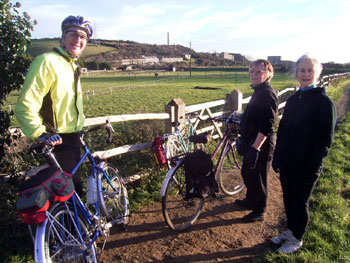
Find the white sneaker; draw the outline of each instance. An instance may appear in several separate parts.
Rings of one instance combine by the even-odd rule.
[[[290,240],[290,239],[293,235],[291,231],[288,228],[287,231],[282,232],[281,234],[271,239],[271,242],[276,245],[281,244],[283,241]]]
[[[293,236],[292,237],[292,238],[281,247],[277,250],[280,252],[285,254],[289,254],[293,253],[298,250],[298,249],[302,247],[303,243],[304,242],[297,239]]]

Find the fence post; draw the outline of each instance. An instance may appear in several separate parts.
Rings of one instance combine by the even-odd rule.
[[[242,111],[242,106],[243,94],[240,90],[236,89],[232,91],[231,94],[226,94],[226,99],[224,107],[224,111],[226,112],[230,112],[230,113],[234,111]]]
[[[182,100],[181,98],[176,98],[172,100],[165,106],[165,112],[169,114],[170,118],[165,120],[166,129],[166,133],[173,133],[175,130],[175,126],[174,128],[171,124],[172,122],[176,122],[180,123],[179,129],[181,130],[182,128],[185,124],[185,104]]]

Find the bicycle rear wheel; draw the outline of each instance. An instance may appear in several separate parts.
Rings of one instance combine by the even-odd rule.
[[[62,262],[66,263],[71,262],[82,262],[91,263],[97,262],[97,252],[95,243],[92,244],[89,250],[85,251],[92,240],[84,217],[78,213],[78,218],[75,217],[73,207],[69,204],[63,203],[52,208],[52,212],[48,213],[48,218],[41,224],[37,228],[35,240],[35,262]],[[80,226],[80,232],[77,224],[78,219]]]
[[[106,216],[108,222],[110,222],[122,225],[127,225],[129,221],[129,202],[127,190],[124,184],[123,179],[120,175],[118,169],[108,163],[104,163],[103,169],[106,173],[107,177],[101,173],[98,174],[97,178],[98,196],[99,206],[103,215]]]
[[[221,156],[222,157],[218,160],[217,169],[217,180],[221,189],[225,194],[230,196],[239,193],[244,188],[244,184],[243,179],[241,175],[241,166],[238,161],[236,157],[236,152],[234,148],[229,141]]]
[[[185,180],[184,161],[181,164],[172,170],[168,171],[171,173],[168,183],[166,187],[164,196],[162,198],[162,210],[164,218],[166,222],[171,229],[179,231],[184,230],[190,227],[196,221],[199,216],[204,203],[204,198],[190,198],[185,200],[186,188]]]

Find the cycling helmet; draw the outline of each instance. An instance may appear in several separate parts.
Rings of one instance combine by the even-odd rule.
[[[71,27],[75,26],[80,28],[84,30],[87,34],[88,38],[92,37],[93,31],[90,21],[85,21],[83,17],[81,16],[68,16],[68,17],[64,19],[61,25],[62,34],[63,34]]]

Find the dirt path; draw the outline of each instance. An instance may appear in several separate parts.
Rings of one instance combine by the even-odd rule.
[[[267,211],[264,222],[250,223],[242,223],[241,218],[249,212],[241,210],[233,204],[235,199],[244,197],[245,191],[234,197],[227,197],[221,193],[217,198],[205,203],[204,211],[191,229],[180,233],[172,231],[166,224],[162,215],[160,202],[146,207],[139,212],[132,215],[129,226],[126,232],[112,231],[101,257],[101,262],[138,263],[179,263],[218,262],[245,263],[252,262],[255,256],[260,255],[273,247],[269,240],[278,233],[280,229],[284,229],[285,219],[282,198],[282,194],[278,174],[271,172],[268,179],[269,193]],[[348,88],[337,104],[338,120],[349,110],[350,100],[350,88]]]
[[[348,87],[347,89],[346,87],[342,96],[336,104],[337,118],[337,124],[341,118],[345,115],[348,110],[349,112],[350,104],[350,88]]]
[[[129,226],[126,232],[117,232],[112,234],[107,243],[100,262],[131,262],[135,263],[158,262],[182,262],[251,262],[254,256],[262,253],[269,245],[268,240],[277,233],[279,228],[283,225],[283,210],[279,180],[277,174],[271,174],[269,180],[270,194],[265,222],[255,223],[243,223],[240,219],[250,211],[242,211],[233,204],[235,198],[243,198],[244,192],[234,197],[228,197],[222,194],[206,203],[200,217],[192,228],[186,231],[178,233],[168,228],[163,218],[160,203],[154,204],[133,215]]]

